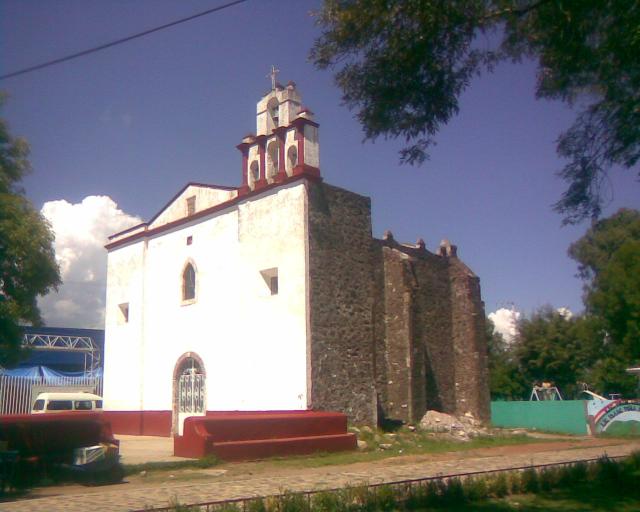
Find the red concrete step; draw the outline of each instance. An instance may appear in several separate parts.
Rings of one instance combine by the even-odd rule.
[[[347,433],[347,434],[271,439],[225,442],[213,443],[211,452],[221,459],[227,461],[249,460],[276,456],[299,455],[322,452],[332,452],[354,450],[358,444],[355,434]]]
[[[279,455],[304,454],[321,451],[337,451],[355,449],[358,444],[355,435],[347,433],[347,418],[343,413],[307,411],[263,411],[259,412],[231,412],[209,413],[205,416],[190,417],[185,420],[182,436],[174,436],[174,455],[186,457],[203,457],[209,454],[214,454],[225,460],[246,460]]]
[[[304,411],[292,411],[290,412],[260,412],[250,413],[244,412],[239,414],[227,413],[208,413],[206,417],[207,421],[201,425],[214,442],[242,441],[246,440],[288,438],[343,434],[347,431],[347,419],[345,415],[339,413]],[[185,431],[190,420],[186,420]]]

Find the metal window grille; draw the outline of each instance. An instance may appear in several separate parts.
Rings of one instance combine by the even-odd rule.
[[[186,413],[202,413],[205,409],[205,375],[196,373],[195,370],[191,369],[179,377],[179,412]]]

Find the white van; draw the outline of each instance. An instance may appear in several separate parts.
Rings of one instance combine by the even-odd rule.
[[[45,392],[38,395],[33,405],[31,413],[34,414],[63,412],[74,411],[94,411],[101,412],[103,409],[103,400],[100,396],[84,392],[75,392],[71,393],[57,392]]]

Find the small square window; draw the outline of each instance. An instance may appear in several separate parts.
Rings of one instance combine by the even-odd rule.
[[[194,214],[196,210],[196,197],[192,196],[186,199],[187,216],[190,216]]]
[[[129,319],[129,303],[123,303],[118,305],[121,314],[120,317],[120,323],[128,323]]]
[[[187,236],[186,241],[186,245],[192,245],[193,239],[193,237],[191,236]]]
[[[270,287],[271,295],[277,295],[278,293],[278,276],[275,276],[270,278]]]
[[[265,283],[268,288],[271,295],[276,295],[279,293],[278,268],[272,268],[259,271]]]

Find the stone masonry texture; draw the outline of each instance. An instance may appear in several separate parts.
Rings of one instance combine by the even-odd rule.
[[[389,232],[382,240],[373,239],[371,233],[370,199],[323,183],[309,183],[308,202],[311,406],[316,409],[330,409],[345,412],[353,423],[372,423],[382,419],[417,422],[429,408],[452,414],[470,413],[482,420],[489,420],[489,395],[484,313],[478,278],[457,257],[456,248],[447,243],[435,254],[426,250],[423,243],[413,245],[397,243]]]
[[[371,246],[370,199],[329,185],[310,183],[308,189],[309,276],[311,388],[311,404],[314,409],[337,410],[346,413],[352,422],[360,424],[373,424],[377,423],[374,375],[372,309],[373,305],[373,268]]]

